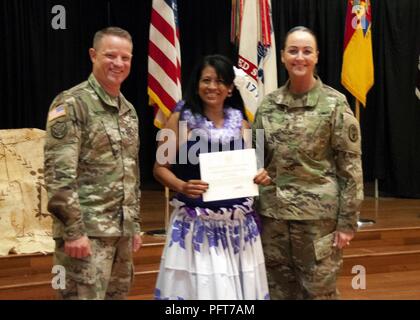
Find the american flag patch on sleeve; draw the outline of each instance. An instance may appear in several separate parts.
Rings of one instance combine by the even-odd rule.
[[[64,105],[59,105],[50,111],[48,115],[48,121],[50,121],[62,116],[65,116],[66,114],[66,109]]]

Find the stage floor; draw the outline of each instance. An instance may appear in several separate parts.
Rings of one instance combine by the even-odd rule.
[[[399,228],[397,229],[406,228],[411,228],[420,227],[420,199],[383,198],[376,199],[368,196],[363,202],[361,210],[360,218],[365,219],[374,220],[376,224],[364,226],[360,229],[366,230],[387,229]]]
[[[345,247],[343,269],[338,282],[338,286],[344,299],[413,299],[420,300],[420,221],[420,199],[375,198],[367,197],[362,204],[361,218],[375,220],[375,224],[362,226],[349,247]],[[0,257],[0,299],[54,299],[54,292],[51,288],[51,275],[52,255],[36,253],[24,255],[11,255]],[[158,273],[161,254],[165,240],[164,236],[150,236],[146,234],[144,238],[144,246],[135,256],[136,277],[130,299],[152,299],[155,281]],[[142,195],[142,230],[146,232],[154,230],[164,231],[165,217],[165,198],[163,190],[143,190]],[[366,289],[358,290],[353,288],[354,275],[353,266],[363,266],[366,271]]]

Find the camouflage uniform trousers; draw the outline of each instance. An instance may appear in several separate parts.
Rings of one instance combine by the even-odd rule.
[[[132,257],[132,237],[102,237],[100,238],[89,238],[91,243],[92,255],[88,257],[80,259],[70,257],[64,253],[64,241],[61,239],[56,239],[56,247],[54,255],[54,265],[60,265],[64,267],[66,272],[65,290],[57,290],[58,298],[66,300],[101,300],[105,299],[110,300],[125,299],[129,293],[133,280],[134,271]]]
[[[332,246],[337,222],[331,219],[321,220],[280,220],[262,216],[262,241],[266,265],[268,281],[271,299],[339,299],[339,294],[335,284],[342,265],[342,251]]]

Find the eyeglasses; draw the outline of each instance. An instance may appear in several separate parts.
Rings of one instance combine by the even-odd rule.
[[[226,84],[224,80],[220,79],[202,78],[199,80],[200,84],[201,84],[205,86],[209,86],[213,83],[217,86],[226,86]]]

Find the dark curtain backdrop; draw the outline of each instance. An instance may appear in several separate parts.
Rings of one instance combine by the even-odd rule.
[[[88,52],[95,31],[109,25],[117,25],[126,29],[132,34],[134,42],[134,57],[131,74],[123,86],[123,93],[136,107],[140,119],[142,184],[146,188],[155,186],[152,171],[156,147],[155,138],[157,130],[153,126],[153,109],[148,107],[147,86],[147,50],[151,0],[63,0],[58,2],[49,0],[2,0],[0,6],[0,47],[3,59],[0,65],[0,128],[44,128],[49,104],[56,94],[86,79],[91,70]],[[414,94],[418,59],[420,52],[420,0],[372,0],[373,31],[372,35],[375,70],[375,85],[368,94],[367,107],[361,110],[361,124],[363,136],[363,161],[365,181],[379,180],[379,188],[383,195],[406,197],[420,197],[420,103]],[[279,86],[286,80],[286,73],[280,62],[280,50],[287,30],[296,25],[305,25],[313,29],[318,36],[320,56],[318,67],[318,72],[324,82],[346,94],[351,105],[355,105],[354,100],[341,85],[340,81],[346,0],[272,0],[273,21],[277,45]],[[194,64],[203,54],[222,53],[236,61],[237,49],[229,42],[231,0],[178,0],[182,62],[182,80],[184,88]],[[66,30],[54,30],[51,26],[52,15],[51,10],[56,3],[66,8]]]

